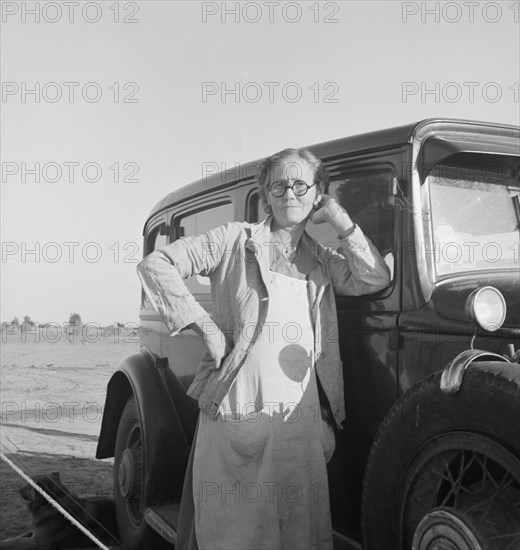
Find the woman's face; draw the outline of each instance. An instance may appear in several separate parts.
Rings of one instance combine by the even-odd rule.
[[[268,203],[271,205],[275,221],[282,227],[287,227],[296,225],[306,220],[313,208],[313,203],[317,194],[322,191],[316,186],[309,188],[305,195],[299,196],[295,195],[291,188],[287,189],[282,197],[275,197],[268,190],[270,186],[273,182],[282,181],[286,184],[292,185],[297,180],[304,180],[308,185],[312,185],[314,180],[314,172],[310,165],[303,159],[298,156],[290,156],[284,158],[276,163],[271,170],[266,185],[267,186],[266,193]]]

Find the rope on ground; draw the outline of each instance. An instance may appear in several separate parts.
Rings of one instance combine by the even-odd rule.
[[[37,491],[55,508],[62,514],[73,524],[87,536],[100,548],[104,550],[110,550],[110,548],[103,543],[68,512],[56,501],[44,491],[11,460],[0,450],[0,458],[5,462],[29,484]]]

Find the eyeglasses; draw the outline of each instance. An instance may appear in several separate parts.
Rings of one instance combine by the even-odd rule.
[[[270,185],[268,190],[273,196],[278,197],[282,197],[285,193],[287,189],[292,189],[294,195],[298,196],[302,196],[306,194],[309,189],[316,184],[308,185],[305,181],[301,180],[296,180],[292,185],[288,184],[287,180],[280,180],[274,182]]]

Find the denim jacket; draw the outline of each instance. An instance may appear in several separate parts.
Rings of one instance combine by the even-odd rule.
[[[138,264],[137,271],[144,289],[154,308],[162,317],[172,335],[208,315],[188,290],[182,279],[198,274],[210,277],[214,309],[212,319],[225,335],[231,345],[231,350],[217,370],[200,366],[186,394],[198,400],[200,408],[208,414],[217,415],[219,406],[231,387],[250,350],[260,335],[266,318],[269,305],[269,291],[268,280],[269,260],[263,252],[262,243],[270,243],[271,216],[261,223],[230,222],[198,236],[185,237],[154,251]],[[317,264],[308,276],[308,292],[315,338],[316,373],[331,407],[331,411],[339,430],[345,417],[342,364],[339,349],[337,315],[334,295],[360,295],[374,293],[388,286],[390,282],[389,270],[375,247],[357,226],[350,235],[339,241],[340,247],[336,250],[324,247],[304,232],[301,241],[313,251]]]

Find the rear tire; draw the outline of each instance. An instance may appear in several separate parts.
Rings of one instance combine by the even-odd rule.
[[[147,504],[144,500],[145,490],[145,475],[147,463],[142,434],[142,428],[136,403],[135,397],[131,394],[123,410],[119,423],[116,440],[113,476],[114,480],[114,495],[117,521],[120,538],[125,548],[129,550],[164,548],[170,547],[165,540],[146,524],[144,517],[144,513]]]
[[[520,547],[520,383],[471,367],[466,373],[461,390],[456,394],[447,395],[440,391],[440,372],[430,376],[412,388],[392,407],[379,430],[371,450],[365,475],[362,511],[364,550],[427,550],[441,543],[454,550],[502,550]]]

